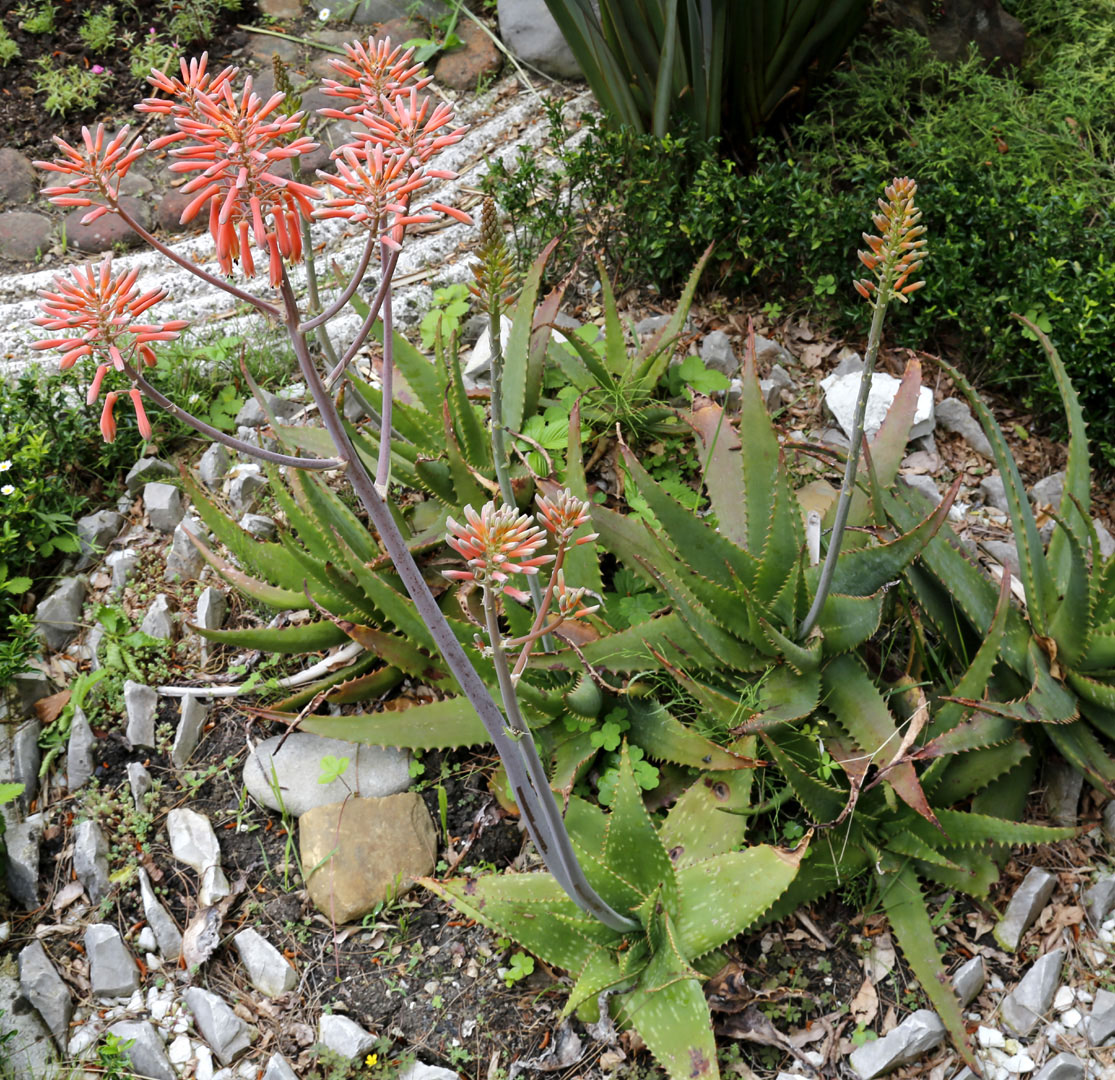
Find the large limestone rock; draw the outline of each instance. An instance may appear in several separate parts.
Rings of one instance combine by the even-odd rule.
[[[407,792],[383,798],[357,798],[314,808],[299,818],[301,864],[310,872],[306,887],[317,908],[340,924],[361,918],[391,893],[398,895],[412,887],[415,878],[432,872],[437,856],[437,831],[419,795]]]

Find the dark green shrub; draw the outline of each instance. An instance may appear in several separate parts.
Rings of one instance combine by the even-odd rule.
[[[1027,314],[1055,338],[1082,400],[1100,456],[1115,464],[1115,362],[1108,344],[1115,340],[1115,168],[1115,16],[1115,4],[1059,3],[1055,19],[1047,0],[1015,3],[1018,16],[1033,19],[1032,57],[1020,74],[995,74],[975,55],[951,66],[936,59],[924,41],[910,32],[862,42],[817,98],[814,107],[784,139],[759,138],[750,170],[719,156],[719,145],[683,133],[660,140],[626,131],[606,131],[589,119],[587,139],[571,150],[564,131],[555,128],[559,164],[572,194],[541,174],[494,175],[499,197],[528,245],[561,229],[602,249],[621,281],[672,289],[710,241],[722,284],[776,295],[782,303],[805,300],[846,333],[866,331],[846,267],[854,264],[856,208],[895,174],[917,179],[932,246],[924,301],[891,332],[900,344],[945,350],[978,379],[1001,386],[1060,431],[1059,397],[1048,369],[1026,344],[1011,311]]]

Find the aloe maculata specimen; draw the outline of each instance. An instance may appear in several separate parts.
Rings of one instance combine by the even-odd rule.
[[[464,914],[519,942],[549,965],[568,971],[575,981],[562,1015],[576,1011],[587,1020],[597,1019],[600,995],[607,994],[611,1015],[624,1026],[633,1026],[672,1079],[719,1077],[711,1017],[700,983],[724,965],[720,947],[763,917],[794,880],[806,847],[791,852],[762,844],[736,851],[740,841],[737,819],[714,808],[745,806],[751,773],[734,773],[710,798],[701,784],[675,804],[658,830],[648,814],[625,746],[611,814],[577,797],[570,799],[564,817],[588,880],[616,910],[629,914],[637,925],[620,934],[582,915],[548,873],[536,872],[421,882]]]
[[[534,745],[512,730],[429,587],[387,498],[391,394],[383,403],[380,441],[374,463],[364,460],[328,386],[341,378],[378,320],[396,264],[395,253],[411,225],[446,215],[468,222],[467,214],[434,201],[418,207],[430,183],[454,174],[429,167],[434,155],[459,141],[465,129],[451,129],[452,107],[419,97],[411,53],[373,40],[346,47],[346,60],[333,62],[343,81],[328,80],[324,89],[345,106],[327,113],[357,126],[332,160],[337,172],[318,171],[318,181],[337,190],[337,198],[272,171],[284,160],[314,147],[303,135],[290,142],[301,117],[275,117],[281,94],[262,102],[248,83],[240,93],[233,93],[234,67],[211,77],[203,60],[181,64],[181,80],[155,71],[150,79],[161,95],[146,100],[141,109],[166,115],[176,130],[146,146],[139,137],[126,147],[127,130],[112,139],[85,131],[80,149],[59,142],[63,157],[44,166],[65,180],[47,192],[62,204],[91,207],[86,222],[113,213],[169,259],[285,326],[301,373],[324,425],[332,451],[324,458],[281,455],[215,431],[173,404],[148,383],[138,368],[155,360],[148,343],[173,337],[181,325],[139,323],[137,319],[166,295],[158,290],[131,299],[136,272],[114,280],[109,262],[70,281],[59,277],[57,293],[45,293],[43,326],[65,335],[39,343],[42,348],[62,348],[64,367],[90,355],[99,363],[91,397],[99,393],[107,375],[114,386],[124,378],[142,424],[141,394],[176,413],[183,421],[243,453],[292,468],[339,470],[364,508],[377,538],[364,544],[374,560],[383,558],[414,605],[364,564],[358,539],[346,534],[344,516],[334,513],[322,534],[328,542],[330,529],[347,564],[341,575],[325,564],[326,587],[352,603],[346,572],[380,599],[396,608],[390,618],[421,643],[430,642],[478,716],[502,760],[528,830],[546,864],[577,906],[610,927],[629,931],[634,921],[610,908],[585,879],[537,761],[526,763]],[[120,181],[143,153],[173,144],[174,170],[197,173],[186,185],[194,197],[183,216],[187,220],[206,208],[222,276],[211,274],[149,234],[119,203]],[[355,271],[326,310],[306,318],[295,294],[288,268],[303,261],[302,219],[340,217],[367,233],[364,252]],[[342,311],[354,296],[377,244],[383,254],[377,300],[337,363],[323,369],[310,351],[310,334]],[[225,281],[237,265],[249,279],[257,275],[253,250],[266,260],[271,299]],[[109,392],[101,423],[106,440],[113,436],[116,390]],[[384,377],[390,376],[393,335],[386,332]]]
[[[1089,512],[1091,479],[1085,423],[1078,398],[1055,348],[1040,328],[1023,319],[1048,355],[1064,403],[1070,435],[1064,499],[1045,551],[1030,501],[1000,426],[966,379],[946,362],[938,360],[968,398],[990,441],[1006,493],[1026,598],[1025,616],[1012,608],[999,632],[997,679],[986,701],[982,693],[956,693],[956,707],[970,717],[956,736],[972,746],[997,744],[1022,734],[1043,732],[1062,755],[1102,792],[1115,794],[1115,764],[1109,748],[1115,737],[1115,558],[1102,560]],[[950,535],[942,533],[907,577],[921,609],[950,648],[961,656],[993,634],[995,588]],[[885,501],[886,513],[899,525],[914,513],[912,496],[892,492]]]

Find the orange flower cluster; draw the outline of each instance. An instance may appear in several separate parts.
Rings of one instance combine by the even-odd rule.
[[[511,573],[536,574],[539,567],[553,561],[556,556],[535,554],[546,544],[546,533],[515,507],[503,505],[498,509],[489,501],[478,514],[471,505],[464,507],[465,523],[459,523],[451,518],[447,519],[449,545],[465,558],[469,569],[464,571],[446,571],[444,575],[454,580],[505,583]]]
[[[567,489],[563,489],[553,498],[542,495],[535,496],[539,511],[537,517],[542,526],[553,535],[557,542],[566,544],[570,541],[575,530],[590,520],[590,508],[588,503],[576,497]],[[594,541],[599,534],[594,533],[577,539],[574,544],[579,545]]]
[[[37,350],[56,349],[63,353],[60,364],[63,370],[70,368],[82,357],[90,356],[99,362],[86,399],[90,405],[96,401],[109,366],[123,373],[126,364],[155,366],[156,360],[151,343],[172,340],[189,324],[181,320],[152,324],[138,322],[138,317],[167,296],[164,290],[139,291],[137,284],[138,271],[133,269],[119,276],[112,275],[112,256],[106,255],[99,266],[74,269],[72,281],[58,274],[54,278],[56,291],[41,291],[43,316],[33,320],[37,325],[64,335],[40,341],[31,346]],[[106,441],[113,441],[116,431],[114,409],[118,394],[110,391],[106,397],[99,426]],[[151,429],[142,404],[139,390],[133,387],[129,390],[141,434],[146,439],[151,438]]]
[[[462,211],[434,201],[417,213],[411,210],[411,197],[435,179],[455,179],[455,172],[428,167],[435,154],[463,138],[466,128],[450,129],[452,110],[445,102],[432,107],[430,97],[418,97],[430,79],[415,79],[422,65],[411,63],[414,51],[391,46],[390,39],[346,46],[347,60],[330,60],[331,66],[352,83],[324,80],[323,91],[348,103],[343,109],[319,109],[322,116],[342,119],[358,125],[349,142],[333,152],[337,170],[336,176],[319,170],[319,179],[339,192],[314,212],[315,219],[341,218],[379,232],[383,243],[398,248],[407,225],[437,220],[435,214],[446,214],[468,225],[472,219]]]
[[[318,145],[305,135],[289,138],[302,127],[302,113],[285,116],[278,110],[286,95],[277,92],[264,101],[252,92],[252,77],[247,77],[239,95],[231,87],[235,68],[228,68],[211,79],[206,72],[204,55],[199,63],[183,64],[181,81],[154,70],[148,82],[171,97],[146,99],[136,109],[169,116],[178,130],[151,142],[149,150],[176,144],[170,153],[177,159],[170,167],[171,172],[197,172],[181,189],[196,196],[183,210],[182,223],[190,221],[208,205],[210,231],[222,273],[229,274],[237,261],[249,277],[256,273],[251,242],[268,260],[270,284],[281,283],[283,259],[298,261],[302,258],[301,217],[311,217],[312,201],[321,198],[320,190],[274,172],[282,161],[312,151]]]
[[[36,161],[35,165],[44,170],[69,176],[68,182],[43,189],[43,193],[54,205],[75,207],[94,206],[93,210],[82,218],[82,224],[88,224],[111,212],[112,208],[96,201],[102,199],[117,200],[120,185],[133,163],[145,153],[145,146],[138,137],[126,148],[130,128],[126,126],[106,144],[104,124],[98,124],[94,135],[86,128],[82,128],[83,147],[75,148],[56,135],[53,140],[62,152],[62,157],[54,162]]]
[[[922,215],[913,202],[918,185],[910,178],[896,178],[885,190],[885,199],[878,199],[879,212],[873,216],[873,222],[881,235],[861,234],[870,251],[858,251],[861,262],[874,274],[876,281],[867,278],[854,281],[855,289],[868,300],[879,286],[886,286],[885,298],[895,297],[905,303],[908,295],[924,286],[925,280],[910,280],[920,268],[926,256],[925,227],[918,224]]]

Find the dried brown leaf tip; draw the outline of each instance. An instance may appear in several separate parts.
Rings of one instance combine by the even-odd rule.
[[[866,278],[856,280],[854,284],[861,296],[869,300],[878,290],[884,303],[894,297],[905,303],[908,295],[925,285],[924,279],[914,280],[926,257],[925,227],[920,225],[921,213],[915,205],[916,183],[908,178],[896,178],[886,189],[884,198],[878,200],[879,211],[872,218],[879,235],[863,233],[863,238],[869,249],[858,251],[860,261],[874,274],[874,280]]]
[[[477,284],[470,286],[470,291],[490,309],[496,309],[508,305],[514,293],[514,274],[506,242],[498,221],[494,201],[488,196],[483,204],[480,242],[478,252],[479,263],[473,265],[472,271]]]

